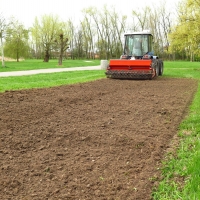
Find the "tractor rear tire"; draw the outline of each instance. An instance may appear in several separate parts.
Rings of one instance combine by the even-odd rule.
[[[153,62],[152,68],[153,67],[155,71],[155,77],[159,76],[159,60],[158,59],[154,59]]]
[[[159,76],[162,76],[163,74],[164,66],[163,65],[163,61],[161,60],[159,60]]]

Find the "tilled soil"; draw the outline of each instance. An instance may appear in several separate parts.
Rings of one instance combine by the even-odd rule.
[[[112,79],[103,79],[87,83],[43,89],[37,89],[17,91],[10,91],[0,94],[0,199],[5,200],[81,200],[150,200],[152,189],[157,185],[160,175],[159,167],[172,139],[177,132],[178,127],[187,112],[197,87],[197,82],[190,79],[174,79],[161,77],[151,81],[116,80]]]

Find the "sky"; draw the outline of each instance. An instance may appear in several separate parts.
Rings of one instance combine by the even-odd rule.
[[[120,13],[125,15],[131,14],[131,12],[134,8],[138,8],[148,6],[157,6],[166,2],[167,8],[171,10],[175,10],[177,5],[180,0],[124,0],[126,1],[118,0],[0,0],[0,14],[4,16],[8,20],[12,15],[27,28],[31,27],[33,23],[36,16],[40,19],[41,16],[45,14],[54,14],[59,16],[61,20],[66,21],[69,19],[71,19],[78,22],[82,15],[82,10],[85,8],[89,8],[90,6],[102,9],[105,4],[108,8],[113,7]]]

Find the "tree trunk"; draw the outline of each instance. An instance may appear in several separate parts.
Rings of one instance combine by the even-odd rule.
[[[60,52],[58,61],[58,65],[62,65],[64,51],[68,48],[68,39],[67,37],[64,41],[64,37],[63,34],[60,34]]]
[[[176,57],[176,53],[174,51],[173,55],[173,59],[175,62]]]
[[[49,60],[50,54],[49,56],[49,51],[47,50],[46,49],[45,54],[44,61],[42,62],[48,62]]]
[[[19,62],[19,52],[17,50],[17,62]]]
[[[190,54],[190,62],[193,62],[194,60],[194,53],[192,51]]]
[[[58,66],[59,64],[61,67],[62,63],[62,55],[60,53],[59,58]]]
[[[4,54],[3,45],[2,32],[1,33],[1,45],[2,59],[2,67],[5,67]]]

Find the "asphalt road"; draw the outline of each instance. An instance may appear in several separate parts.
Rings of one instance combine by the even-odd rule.
[[[46,73],[44,74],[48,73],[52,73],[68,71],[72,71],[89,70],[100,70],[103,68],[100,66],[89,66],[87,67],[83,67],[67,68],[59,68],[45,69],[33,70],[21,71],[5,72],[0,72],[0,77],[19,76],[32,75]]]

